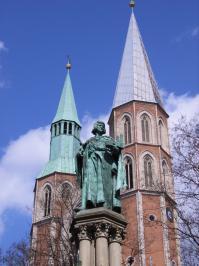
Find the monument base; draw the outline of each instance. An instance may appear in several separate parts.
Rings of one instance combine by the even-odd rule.
[[[84,210],[77,213],[74,220],[75,224],[75,228],[77,233],[79,245],[79,258],[82,266],[121,266],[121,243],[125,236],[125,229],[127,225],[127,221],[125,220],[124,216],[106,208],[101,207],[99,208]]]

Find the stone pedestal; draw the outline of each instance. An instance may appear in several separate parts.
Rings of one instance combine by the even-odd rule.
[[[79,244],[79,250],[81,265],[84,266],[121,266],[121,244],[125,234],[125,230],[127,223],[125,219],[122,215],[112,211],[105,208],[94,208],[96,209],[83,210],[76,214],[75,221],[75,230],[76,228]]]

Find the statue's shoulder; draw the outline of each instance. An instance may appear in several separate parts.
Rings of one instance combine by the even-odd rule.
[[[85,147],[86,145],[95,141],[95,137],[92,137],[88,139],[84,144]]]
[[[110,142],[115,142],[115,141],[112,137],[105,135],[104,137],[103,135],[103,139],[106,141],[110,141],[108,142],[112,141]]]

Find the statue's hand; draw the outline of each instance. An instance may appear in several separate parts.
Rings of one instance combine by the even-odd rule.
[[[113,154],[115,154],[119,153],[119,147],[115,144],[117,143],[112,142],[114,143],[110,143],[110,142],[106,144],[107,149]]]

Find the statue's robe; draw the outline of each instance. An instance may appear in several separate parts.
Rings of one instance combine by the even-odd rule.
[[[103,206],[107,208],[112,209],[120,208],[119,190],[124,187],[125,183],[124,173],[122,159],[121,149],[111,137],[105,136],[95,136],[87,141],[83,146],[81,152],[78,157],[77,166],[78,164],[78,175],[81,180],[82,186],[82,209]]]

